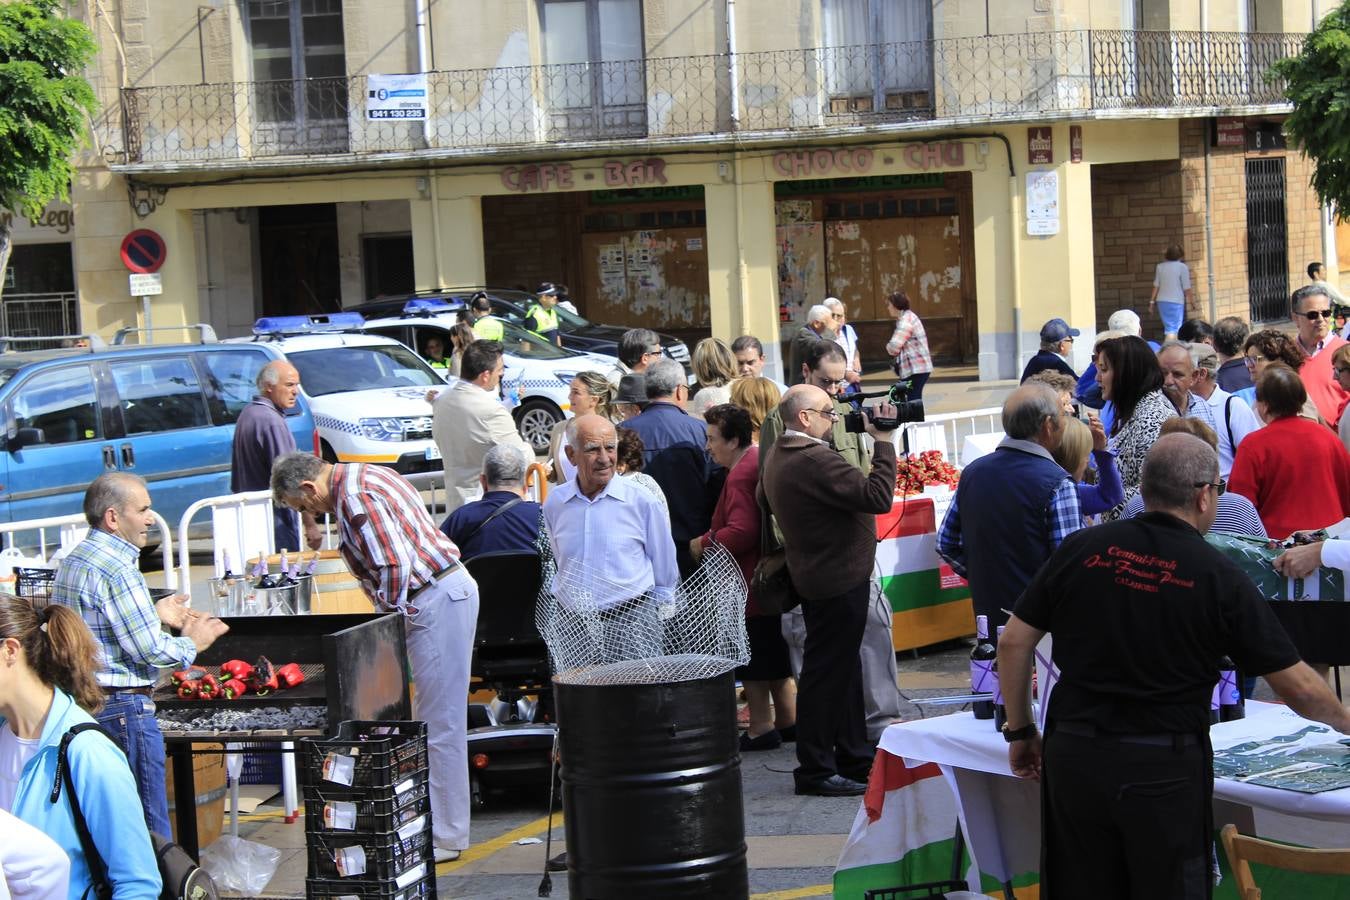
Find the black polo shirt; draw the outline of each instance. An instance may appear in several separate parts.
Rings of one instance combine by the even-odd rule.
[[[1244,675],[1262,675],[1294,665],[1300,657],[1264,599],[1241,570],[1208,544],[1192,526],[1166,513],[1149,514],[1084,530],[1070,535],[1039,571],[1013,610],[1023,622],[1053,635],[1053,660],[1061,675],[1052,695],[1049,716],[1052,721],[1081,721],[1115,733],[1197,732],[1207,730],[1209,703],[1221,656],[1229,655]]]

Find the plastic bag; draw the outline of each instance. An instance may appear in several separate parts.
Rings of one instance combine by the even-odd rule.
[[[275,873],[281,857],[281,851],[263,844],[246,840],[232,835],[224,835],[202,851],[200,864],[211,876],[218,888],[248,896],[260,896]]]

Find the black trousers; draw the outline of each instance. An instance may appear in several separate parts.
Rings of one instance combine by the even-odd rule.
[[[867,739],[863,699],[860,651],[870,596],[870,581],[865,581],[833,598],[802,601],[806,633],[797,699],[797,767],[793,775],[799,785],[820,781],[836,774],[865,781],[874,755]]]
[[[1212,755],[1206,734],[1185,746],[1153,746],[1055,731],[1053,724],[1044,742],[1042,784],[1042,833],[1041,896],[1047,900],[1207,900],[1211,897],[1212,799]]]

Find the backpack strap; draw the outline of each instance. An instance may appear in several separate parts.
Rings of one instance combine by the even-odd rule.
[[[479,534],[487,525],[500,516],[524,501],[523,497],[516,497],[511,500],[504,503],[495,510],[467,534],[460,543],[460,545],[466,544]]]
[[[108,878],[107,867],[89,831],[74,784],[68,757],[68,747],[75,737],[86,731],[99,731],[117,746],[111,735],[96,722],[84,722],[72,726],[62,737],[58,748],[56,777],[49,800],[54,804],[58,802],[63,784],[72,812],[76,831],[91,875],[91,887],[96,898],[112,897],[112,886]]]
[[[1224,418],[1226,430],[1229,438],[1230,446],[1235,455],[1237,450],[1231,427],[1231,404],[1235,398],[1232,394],[1225,399],[1224,410]]]

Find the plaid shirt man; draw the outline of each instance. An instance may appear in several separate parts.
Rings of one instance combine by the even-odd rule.
[[[102,666],[97,676],[100,685],[117,688],[144,687],[153,684],[161,667],[184,668],[192,664],[197,654],[194,642],[188,637],[175,637],[165,632],[138,566],[140,549],[120,536],[96,528],[60,563],[53,586],[52,600],[73,608],[90,628],[103,651]]]
[[[403,478],[389,467],[363,464],[335,464],[332,469],[330,488],[339,525],[340,553],[373,601],[385,610],[415,613],[416,609],[409,604],[410,595],[433,582],[440,573],[457,565],[459,552],[451,540],[439,530],[427,512],[419,493]]]

